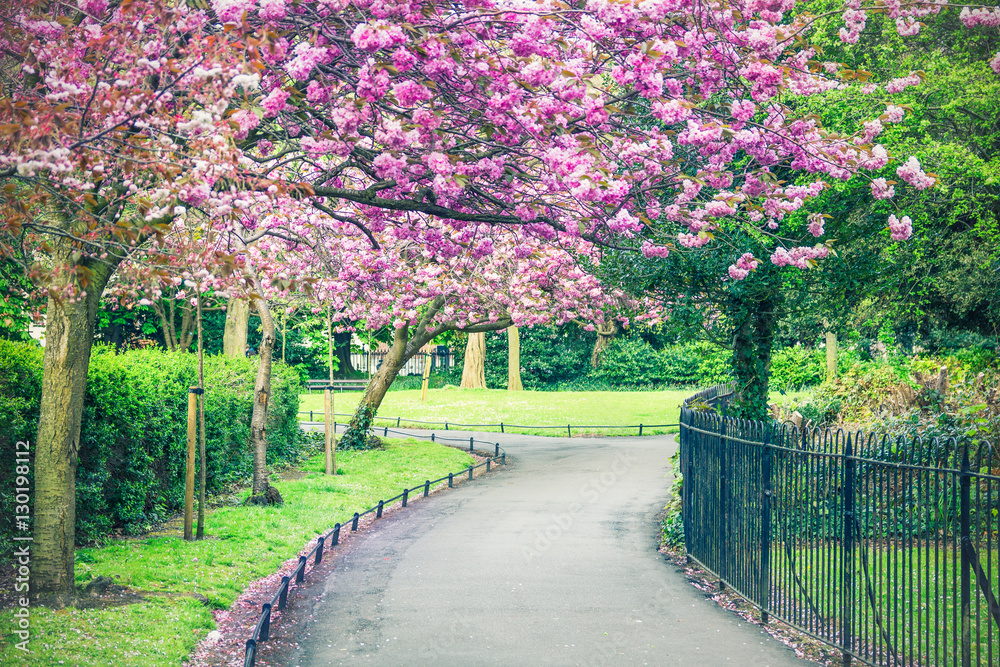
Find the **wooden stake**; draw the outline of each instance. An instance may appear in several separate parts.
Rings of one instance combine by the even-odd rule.
[[[207,473],[205,412],[204,379],[204,355],[201,299],[203,295],[200,289],[197,304],[198,381],[199,389],[198,397],[199,423],[198,443],[199,477],[198,506],[196,539],[201,540],[204,536],[205,511],[206,501],[206,479]]]
[[[332,392],[329,386],[324,390],[324,430],[325,438],[324,442],[325,458],[325,471],[327,475],[334,474],[333,465],[333,437],[332,430],[333,426],[332,403]]]
[[[431,366],[431,356],[424,352],[424,364],[421,397],[421,402],[426,402]]]
[[[331,475],[336,474],[336,439],[334,417],[334,396],[329,385],[325,392],[325,399],[324,403],[325,409],[325,450],[326,474]],[[328,302],[327,321],[328,345],[328,362],[329,382],[332,387],[334,376],[333,358],[334,346],[332,311],[332,304]]]
[[[187,450],[186,471],[184,529],[184,540],[193,540],[193,517],[195,466],[195,450],[197,438],[197,412],[198,402],[197,387],[189,387],[188,414]]]

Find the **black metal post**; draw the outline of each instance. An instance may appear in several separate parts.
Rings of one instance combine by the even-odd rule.
[[[638,435],[641,436],[643,431],[643,424],[640,423],[639,426],[639,431]]]
[[[474,441],[472,437],[470,437],[469,442],[469,451],[472,452],[474,447]]]
[[[445,426],[446,430],[449,430],[449,423],[447,422],[445,422]]]
[[[961,633],[962,667],[971,667],[971,562],[969,550],[971,543],[971,474],[968,448],[966,445],[963,452],[960,483],[960,525],[961,573],[960,577]]]
[[[381,518],[383,513],[384,501],[380,500],[378,504],[377,515],[376,513],[376,518]]]
[[[486,472],[490,472],[490,468],[491,460],[493,459],[487,459],[486,462]]]
[[[448,484],[449,488],[453,488],[453,473],[449,473],[448,478]]]
[[[570,426],[568,423],[567,428],[568,437],[571,437],[571,433]]]
[[[331,546],[337,546],[339,542],[339,535],[341,527],[341,523],[336,523],[333,532],[332,537]]]
[[[305,566],[307,561],[307,557],[303,555],[299,555],[299,564],[296,570],[296,583],[304,583],[304,578]]]
[[[498,442],[495,446],[495,456],[499,456],[500,450],[500,446]]]
[[[397,417],[397,428],[399,428],[400,427],[401,417]]]
[[[353,517],[351,531],[353,532],[357,530],[358,526],[359,517],[359,513],[355,512]]]
[[[727,564],[728,538],[728,518],[730,507],[728,494],[729,490],[728,468],[727,425],[725,413],[723,412],[721,419],[719,446],[719,455],[720,487],[720,504],[719,508],[720,526],[719,531],[717,567],[719,571],[719,589],[724,591],[725,585],[723,578],[729,575]]]
[[[267,641],[269,637],[270,614],[271,606],[270,602],[262,605],[262,621],[258,641]]]
[[[504,433],[504,424],[502,422],[500,423],[501,433]]]
[[[407,505],[409,489],[404,489],[402,496],[402,507],[406,507]]]
[[[322,562],[324,542],[324,536],[319,536],[318,541],[315,560],[314,559],[314,564],[318,564]]]
[[[424,497],[427,497],[429,494],[430,483],[429,480],[425,480],[424,491]]]
[[[282,576],[282,583],[279,592],[278,609],[281,610],[285,608],[287,604],[288,589],[290,584],[290,577],[286,575],[287,576]]]
[[[436,434],[432,433],[430,439],[433,443],[435,440],[435,435]]]
[[[474,467],[470,465],[468,469],[468,479],[471,480],[473,479],[473,475]]]
[[[770,557],[770,550],[771,498],[772,494],[771,483],[771,475],[773,452],[770,445],[772,439],[770,426],[765,427],[763,456],[761,476],[761,486],[762,490],[760,539],[761,553],[761,561],[759,579],[761,622],[765,624],[769,621]]]
[[[848,434],[843,456],[844,466],[844,477],[842,489],[844,510],[843,512],[842,541],[843,546],[841,605],[842,649],[842,659],[844,667],[850,667],[852,659],[850,652],[853,647],[853,616],[854,532],[855,509],[854,494],[855,461],[853,452],[851,435]]]

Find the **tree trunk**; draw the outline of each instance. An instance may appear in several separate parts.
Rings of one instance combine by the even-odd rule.
[[[83,262],[92,272],[85,297],[74,303],[49,299],[46,312],[47,320],[43,361],[43,378],[34,472],[34,538],[31,548],[31,588],[33,593],[52,598],[57,605],[69,602],[74,592],[75,530],[75,475],[78,459],[80,427],[97,310],[102,293],[118,262],[111,259],[111,264]],[[66,261],[71,248],[57,258]]]
[[[460,388],[467,389],[473,389],[486,388],[485,377],[485,333],[469,333]]]
[[[508,391],[523,391],[520,370],[520,355],[519,332],[518,327],[512,326],[507,329],[508,339],[508,383],[507,387]]]
[[[726,314],[739,324],[733,338],[733,350],[732,363],[737,385],[737,396],[732,404],[731,416],[761,420],[766,419],[768,412],[768,395],[770,366],[775,332],[778,320],[778,298],[771,295],[760,301],[735,301]]]
[[[342,377],[346,377],[355,373],[351,359],[351,345],[352,333],[348,330],[347,332],[334,333],[335,355],[338,361],[338,372]]]
[[[438,297],[424,311],[418,324],[412,329],[415,333],[412,340],[407,341],[411,327],[407,325],[394,331],[393,342],[381,365],[369,382],[357,410],[340,442],[342,448],[364,448],[369,427],[389,387],[405,363],[436,337],[446,331],[460,330],[456,322],[434,323],[436,315],[446,303],[445,297]],[[508,318],[500,321],[469,326],[463,329],[471,334],[481,332],[506,329],[511,324]]]
[[[253,277],[255,294],[252,298],[262,323],[263,334],[258,353],[258,366],[255,383],[253,411],[251,421],[251,445],[254,455],[252,496],[262,496],[268,489],[268,475],[266,461],[267,446],[266,429],[268,402],[270,397],[272,357],[275,340],[275,328],[274,321],[266,301],[263,297],[264,291],[258,275],[254,272]]]
[[[600,367],[602,353],[610,344],[613,339],[618,335],[619,331],[617,322],[613,321],[609,321],[597,324],[596,328],[597,338],[594,345],[591,360],[591,367],[596,368]]]
[[[229,300],[226,315],[223,344],[223,353],[228,356],[243,356],[246,352],[249,315],[249,302],[244,299],[234,298]]]

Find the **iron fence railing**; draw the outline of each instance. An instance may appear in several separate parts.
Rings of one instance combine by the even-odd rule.
[[[456,356],[448,351],[440,352],[416,354],[404,363],[399,372],[400,376],[422,375],[424,371],[424,364],[430,361],[432,369],[447,369],[456,366]],[[371,352],[351,353],[351,365],[354,370],[363,373],[375,373],[384,361],[387,352]]]
[[[638,435],[643,435],[643,429],[676,427],[679,423],[657,424],[595,425],[576,425],[572,424],[558,425],[526,425],[505,423],[481,424],[470,424],[457,422],[427,421],[398,417],[382,417],[376,416],[372,421],[388,424],[395,422],[396,428],[401,428],[406,425],[417,425],[413,428],[424,430],[428,427],[435,426],[443,426],[446,431],[455,428],[459,430],[480,430],[487,429],[494,430],[498,428],[500,433],[507,433],[509,429],[536,430],[547,430],[551,429],[566,430],[568,436],[572,436],[573,428],[580,432],[590,432],[588,430],[637,429]],[[300,415],[309,414],[308,423],[324,423],[324,415],[322,411],[299,411]],[[378,432],[390,427],[386,425],[379,426],[373,425],[371,430]],[[351,418],[355,415],[343,413],[333,413],[334,417],[346,417]],[[333,425],[337,428],[344,425],[335,421]]]
[[[287,605],[293,582],[297,585],[304,583],[307,565],[311,559],[314,567],[322,562],[324,552],[338,545],[341,531],[349,524],[351,532],[357,531],[360,519],[372,513],[377,519],[382,517],[384,509],[397,501],[405,508],[413,492],[422,493],[422,497],[428,497],[433,486],[447,482],[448,488],[453,488],[455,479],[467,475],[468,481],[473,479],[475,470],[483,468],[489,473],[493,464],[505,465],[507,453],[497,444],[468,438],[468,451],[487,457],[485,461],[435,480],[428,480],[412,488],[404,488],[400,494],[385,500],[381,500],[375,505],[361,512],[356,512],[347,521],[335,523],[331,531],[317,538],[317,544],[307,553],[299,556],[299,562],[291,574],[282,577],[281,583],[270,601],[263,604],[256,625],[245,645],[244,667],[255,667],[259,644],[269,639],[272,612],[283,610]],[[430,441],[441,442],[449,446],[458,447],[457,443],[461,443],[461,449],[465,449],[466,439],[441,437],[433,433],[429,436]],[[476,443],[493,446],[493,451],[489,452],[475,449]],[[397,432],[404,437],[429,437],[415,436],[411,433]],[[386,436],[389,432],[398,433],[386,429]]]
[[[715,388],[685,403],[681,413],[682,514],[687,555],[719,578],[719,582],[758,607],[765,623],[771,616],[839,649],[847,666],[855,659],[868,665],[1000,665],[1000,452],[988,442],[881,438],[863,433],[789,428],[783,425],[733,419],[705,407],[726,402],[732,388]]]

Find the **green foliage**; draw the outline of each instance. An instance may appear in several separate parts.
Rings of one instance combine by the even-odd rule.
[[[117,354],[111,347],[96,345],[90,364],[81,430],[77,483],[76,530],[80,544],[100,539],[114,532],[139,534],[183,507],[184,473],[186,451],[188,387],[196,385],[196,355],[146,349]],[[215,493],[252,474],[252,453],[248,445],[257,359],[218,356],[205,359],[206,407],[207,493]],[[0,420],[14,427],[0,434],[0,455],[11,461],[16,440],[31,440],[33,448],[39,412],[42,349],[28,345],[0,341]],[[274,365],[267,427],[269,440],[268,464],[282,464],[297,460],[300,432],[297,423],[299,377],[295,371],[279,363]],[[0,499],[2,517],[12,516],[10,495]],[[10,471],[0,471],[0,482],[11,487]],[[10,535],[9,526],[0,526],[0,534]]]
[[[721,383],[729,380],[729,351],[707,342],[665,346],[657,350],[641,336],[617,337],[604,352],[601,366],[590,373],[591,378],[604,381],[613,387],[658,387],[662,386],[703,387]]]
[[[357,409],[351,425],[338,442],[338,448],[348,450],[367,450],[377,447],[377,439],[373,440],[368,434],[375,416],[376,412],[369,404],[361,403]]]
[[[665,514],[662,524],[662,541],[671,547],[678,547],[684,545],[684,529],[682,509],[683,477],[680,470],[680,456],[678,451],[670,459],[673,477],[673,481],[670,490],[670,499],[665,509]]]
[[[811,350],[801,346],[792,346],[775,351],[772,356],[770,371],[770,388],[786,391],[819,384],[823,379],[825,372],[825,351],[819,349]]]
[[[22,340],[29,340],[28,328],[30,323],[29,312],[31,306],[29,296],[31,285],[20,266],[14,261],[8,258],[0,258],[0,338],[17,341]]]

